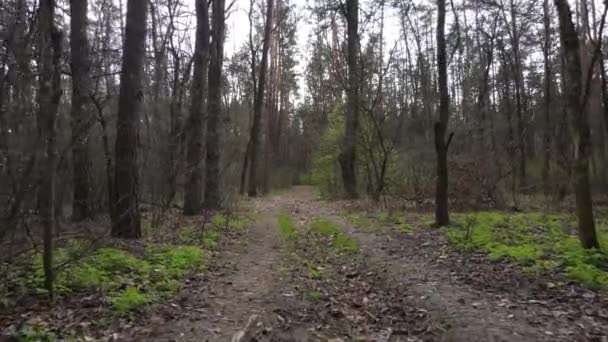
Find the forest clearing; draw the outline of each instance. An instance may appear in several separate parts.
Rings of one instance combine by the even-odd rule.
[[[605,49],[608,2],[592,0],[88,0],[3,0],[0,4],[0,341],[463,341],[575,341],[608,342],[608,84]]]

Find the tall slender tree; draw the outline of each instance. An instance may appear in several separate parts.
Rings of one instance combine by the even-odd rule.
[[[260,138],[260,127],[266,84],[266,76],[268,68],[268,51],[270,47],[271,34],[273,23],[273,8],[274,0],[267,0],[267,6],[266,19],[263,42],[261,64],[259,70],[258,82],[255,86],[257,91],[254,97],[254,103],[253,122],[251,128],[251,134],[249,150],[250,153],[249,162],[250,160],[249,171],[248,195],[252,197],[257,196],[258,185],[257,181],[258,155],[258,150]],[[257,71],[252,70],[253,74]]]
[[[356,156],[357,133],[359,124],[359,109],[360,105],[359,100],[360,65],[359,54],[360,50],[359,27],[359,4],[358,0],[346,0],[346,4],[343,10],[347,24],[347,50],[348,72],[348,83],[346,91],[347,97],[346,101],[345,124],[345,130],[341,153],[340,152],[339,161],[341,166],[344,189],[348,197],[357,197]]]
[[[146,26],[148,7],[147,0],[129,0],[127,4],[127,13],[124,44],[116,132],[115,155],[115,173],[114,177],[115,187],[115,221],[112,228],[112,236],[122,238],[141,238],[141,229],[139,199],[138,150],[138,128],[142,107],[144,93],[142,81],[145,52]]]
[[[39,55],[40,69],[38,100],[38,118],[41,137],[46,144],[45,157],[43,162],[44,172],[39,193],[40,213],[43,231],[43,267],[45,278],[45,286],[51,298],[53,297],[53,282],[54,278],[53,265],[53,241],[56,220],[54,207],[55,201],[56,178],[57,160],[58,162],[56,123],[60,100],[62,95],[61,80],[62,33],[55,25],[55,13],[56,5],[55,0],[41,0],[39,6],[38,28],[39,38],[38,51]]]
[[[206,95],[207,80],[210,36],[209,27],[209,13],[207,0],[196,0],[196,7],[197,25],[194,58],[194,66],[192,84],[190,114],[189,113],[188,123],[185,128],[186,138],[186,156],[187,160],[186,179],[184,198],[184,214],[189,215],[195,215],[201,212],[203,201],[202,190],[203,184],[203,162],[204,152],[203,145],[205,106],[204,96]]]
[[[446,4],[446,0],[437,0],[437,6],[438,10],[437,15],[437,30],[436,34],[437,48],[437,60],[439,95],[439,114],[438,121],[434,124],[435,142],[435,147],[437,158],[437,178],[435,202],[435,218],[437,226],[444,226],[450,223],[448,208],[448,175],[447,154],[451,140],[452,135],[446,140],[446,135],[449,119],[449,100],[447,70],[447,60],[445,30]]]
[[[208,106],[208,113],[206,143],[206,150],[205,207],[211,209],[216,209],[221,208],[223,199],[223,173],[221,168],[223,143],[222,145],[223,126],[222,103],[222,70],[224,49],[225,29],[225,0],[213,0],[212,5],[212,38],[210,52],[209,79]]]
[[[560,39],[564,63],[563,79],[565,100],[565,109],[575,130],[575,147],[576,153],[573,171],[579,237],[584,248],[599,248],[599,243],[597,237],[593,212],[589,178],[589,161],[591,145],[589,126],[586,107],[582,102],[583,94],[581,61],[580,52],[580,45],[577,31],[573,22],[570,6],[567,0],[555,0],[555,4],[558,14]]]
[[[87,32],[88,22],[87,18],[88,0],[70,0],[71,15],[70,20],[70,38],[72,85],[73,90],[72,97],[71,122],[72,138],[73,176],[73,220],[80,221],[93,216],[91,194],[92,196],[90,168],[91,164],[89,130],[92,123],[91,89],[90,62],[90,49]]]

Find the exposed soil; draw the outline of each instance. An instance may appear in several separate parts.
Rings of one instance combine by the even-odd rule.
[[[288,191],[249,202],[258,219],[245,233],[226,238],[206,271],[192,275],[174,299],[158,306],[131,322],[98,334],[103,340],[122,341],[430,341],[608,341],[608,301],[606,295],[587,290],[550,275],[532,278],[506,263],[490,263],[481,255],[462,255],[449,247],[440,233],[412,220],[413,232],[405,234],[392,227],[378,223],[374,229],[359,229],[348,223],[343,214],[346,203],[315,200],[311,188],[296,187]],[[330,219],[358,243],[359,253],[341,254],[331,249],[331,242],[307,232],[308,222],[314,218]],[[280,238],[277,217],[281,211],[289,213],[295,222],[298,232],[296,240],[285,241]],[[319,273],[311,275],[311,266]]]

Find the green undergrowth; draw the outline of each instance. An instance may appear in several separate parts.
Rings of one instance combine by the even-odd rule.
[[[112,312],[120,316],[130,316],[157,302],[173,295],[182,285],[184,279],[188,273],[204,270],[207,253],[216,248],[222,235],[227,229],[235,231],[243,229],[254,219],[247,215],[229,215],[217,214],[205,225],[185,225],[176,232],[169,232],[175,235],[168,243],[158,243],[151,239],[135,248],[115,246],[111,245],[95,249],[87,241],[73,240],[54,250],[54,263],[57,269],[54,285],[55,293],[58,298],[79,294],[99,294]],[[33,253],[10,265],[1,265],[3,271],[8,273],[0,284],[0,309],[14,307],[23,297],[36,296],[44,298],[48,295],[44,289],[44,274],[42,266],[42,257],[40,253]]]
[[[453,216],[454,225],[441,229],[453,245],[461,251],[480,251],[486,253],[489,259],[493,261],[508,259],[517,263],[527,272],[535,274],[546,272],[558,272],[570,279],[592,289],[604,289],[608,287],[608,257],[603,250],[586,250],[582,248],[576,234],[576,221],[571,217],[560,215],[550,215],[539,213],[528,213],[514,214],[495,212],[475,212],[477,213],[459,214]],[[605,220],[598,220],[597,227],[601,246],[608,244],[608,226]]]
[[[415,228],[412,222],[429,223],[431,219],[428,214],[413,213],[409,213],[401,211],[386,212],[386,211],[350,211],[344,214],[345,216],[350,223],[359,228],[369,231],[379,231],[383,230],[387,227],[392,227],[397,231],[404,234],[408,234],[413,232]]]
[[[93,292],[101,294],[113,311],[120,315],[128,315],[140,311],[150,304],[173,294],[181,285],[182,278],[189,272],[203,269],[205,265],[205,254],[202,248],[195,246],[153,245],[146,247],[142,254],[135,254],[119,248],[111,247],[100,248],[89,255],[74,262],[70,263],[70,254],[74,252],[68,247],[56,249],[56,264],[66,263],[66,267],[57,272],[55,283],[55,292],[60,297],[72,294]],[[25,291],[32,289],[40,295],[47,295],[43,288],[44,278],[41,255],[35,254],[28,265],[29,271],[10,281],[23,284],[21,288],[12,287],[8,290]]]
[[[349,235],[345,233],[334,223],[328,220],[318,218],[313,220],[310,226],[310,231],[314,234],[321,236],[326,237],[331,239],[331,245],[334,251],[339,254],[346,253],[354,253],[358,252],[359,248],[358,244]]]
[[[294,239],[296,235],[296,231],[295,224],[291,216],[285,212],[281,212],[278,217],[279,232],[281,239],[285,241],[289,241]]]

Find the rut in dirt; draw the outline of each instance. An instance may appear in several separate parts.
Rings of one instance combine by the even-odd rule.
[[[274,307],[272,306],[280,266],[278,229],[276,223],[277,208],[272,201],[259,200],[253,203],[258,218],[256,223],[252,224],[245,235],[239,240],[230,242],[220,247],[220,254],[214,259],[206,272],[194,277],[172,302],[165,305],[146,320],[148,324],[138,329],[136,334],[125,336],[122,340],[173,341],[217,341],[244,340],[246,336],[241,336],[244,328],[256,321],[270,315]]]

